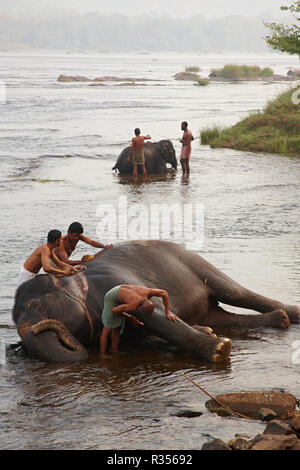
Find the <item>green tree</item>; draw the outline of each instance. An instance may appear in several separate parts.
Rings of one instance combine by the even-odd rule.
[[[293,55],[296,54],[300,57],[300,27],[296,24],[289,25],[285,24],[278,24],[274,22],[269,23],[265,23],[271,34],[265,38],[268,45],[277,50],[288,53]],[[282,6],[280,10],[286,11],[290,11],[297,22],[300,20],[300,1],[298,0],[293,2],[291,6]]]

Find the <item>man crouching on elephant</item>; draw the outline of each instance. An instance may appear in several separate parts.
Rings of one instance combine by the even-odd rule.
[[[111,333],[111,352],[118,352],[119,339],[124,330],[125,322],[126,317],[130,319],[134,326],[143,326],[143,323],[133,316],[127,313],[136,311],[140,307],[145,314],[152,314],[155,306],[153,302],[149,299],[152,297],[161,297],[163,301],[167,318],[173,321],[178,321],[179,319],[176,315],[171,313],[170,309],[168,293],[164,290],[147,288],[142,286],[130,285],[117,285],[105,294],[104,301],[104,306],[102,316],[103,329],[100,339],[100,353],[105,356],[107,348],[108,337]]]

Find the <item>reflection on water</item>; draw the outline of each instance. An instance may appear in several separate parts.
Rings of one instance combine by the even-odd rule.
[[[184,179],[180,169],[162,176],[149,175],[147,181],[134,184],[132,176],[119,176],[111,170],[121,150],[127,146],[133,130],[138,125],[152,135],[154,140],[170,137],[179,156],[182,119],[187,119],[196,139],[200,128],[222,119],[227,124],[235,122],[248,112],[258,108],[287,85],[248,83],[242,87],[214,84],[204,90],[189,83],[174,81],[172,75],[181,70],[183,62],[198,63],[204,69],[226,63],[226,56],[155,56],[152,79],[164,79],[164,87],[148,86],[146,90],[110,86],[93,89],[83,86],[57,86],[56,77],[68,66],[69,73],[95,76],[101,67],[111,75],[124,75],[128,70],[128,57],[110,55],[69,57],[59,56],[26,58],[7,55],[1,59],[0,76],[16,64],[21,75],[13,78],[7,92],[9,105],[0,104],[2,120],[0,124],[0,186],[1,214],[5,224],[0,225],[2,272],[2,288],[0,294],[0,339],[3,345],[19,341],[16,330],[12,328],[11,311],[18,272],[26,256],[40,243],[51,228],[58,228],[65,233],[70,223],[77,219],[83,223],[86,235],[97,238],[97,209],[101,203],[118,205],[120,197],[126,196],[129,208],[135,203],[150,208],[151,204],[202,204],[205,212],[205,239],[202,249],[194,246],[202,256],[242,284],[264,295],[292,304],[300,304],[299,279],[299,160],[271,155],[258,155],[224,149],[213,150],[194,141],[190,177]],[[292,364],[293,342],[300,339],[300,326],[294,325],[287,331],[269,329],[219,328],[215,333],[232,338],[232,355],[227,363],[215,365],[170,347],[123,346],[124,355],[101,362],[96,346],[91,348],[89,360],[79,364],[49,364],[29,359],[18,346],[9,351],[6,360],[0,366],[0,449],[199,449],[209,436],[229,440],[238,432],[253,436],[265,428],[260,423],[236,418],[222,418],[211,414],[205,409],[206,396],[180,375],[184,372],[213,395],[230,392],[279,389],[293,393],[299,398],[299,365]],[[283,74],[294,58],[272,55],[255,56],[255,64],[265,66],[277,62],[276,72]],[[143,76],[148,68],[149,56],[131,55],[137,75]],[[184,409],[203,412],[198,418],[178,418],[175,413]],[[103,243],[116,242],[113,227],[109,226]],[[85,246],[78,245],[76,258],[86,254]],[[43,77],[34,69],[42,63]],[[242,313],[239,309],[226,306],[226,310]],[[254,58],[242,57],[244,63]]]

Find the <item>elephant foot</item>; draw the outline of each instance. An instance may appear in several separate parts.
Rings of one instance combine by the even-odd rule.
[[[232,342],[229,338],[220,338],[220,340],[215,346],[213,350],[213,354],[212,361],[216,363],[219,363],[224,361],[229,358],[231,350]]]
[[[290,327],[290,321],[288,316],[284,309],[279,309],[274,311],[273,311],[262,315],[263,322],[263,326],[269,326],[275,328],[277,328],[286,329]]]
[[[284,308],[288,316],[291,323],[298,324],[300,323],[300,307],[287,305]]]

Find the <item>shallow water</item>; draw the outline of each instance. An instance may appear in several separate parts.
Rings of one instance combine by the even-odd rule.
[[[53,365],[29,359],[17,350],[4,355],[4,345],[17,342],[19,338],[13,326],[11,312],[19,267],[35,245],[43,241],[48,231],[54,227],[65,231],[72,221],[81,220],[87,234],[96,239],[103,228],[96,209],[105,203],[117,204],[121,196],[126,196],[128,205],[142,204],[148,209],[152,203],[181,204],[197,203],[204,206],[204,245],[199,247],[198,239],[190,242],[202,256],[242,284],[264,295],[292,304],[300,304],[299,271],[299,160],[275,155],[253,154],[200,146],[198,138],[200,128],[211,123],[232,124],[251,111],[262,108],[265,102],[289,86],[283,83],[272,84],[250,83],[239,85],[215,83],[203,88],[175,80],[171,77],[188,65],[199,65],[205,74],[210,68],[233,62],[273,67],[277,73],[286,73],[289,67],[297,67],[297,60],[281,55],[258,55],[100,54],[29,54],[23,55],[1,54],[0,80],[6,83],[6,103],[0,103],[0,172],[2,288],[0,294],[0,431],[0,449],[199,449],[210,436],[229,440],[235,433],[258,434],[264,427],[260,422],[214,416],[205,409],[206,396],[180,375],[185,372],[212,394],[229,392],[280,389],[299,396],[299,364],[293,364],[293,343],[300,340],[300,326],[294,325],[287,331],[271,329],[220,329],[216,332],[233,339],[231,360],[221,365],[214,365],[185,353],[172,350],[127,349],[125,355],[100,363],[97,348],[91,348],[89,360],[81,364]],[[118,155],[131,139],[133,129],[138,126],[155,140],[170,137],[179,156],[181,120],[188,120],[195,136],[189,180],[183,179],[179,168],[177,174],[134,185],[131,180],[114,174],[111,169]],[[86,84],[62,84],[55,81],[60,73],[94,77],[102,75],[132,76],[155,79],[145,86],[123,87],[112,83],[104,87],[90,87]],[[204,415],[191,419],[174,416],[181,409],[202,411]],[[113,229],[110,225],[100,239],[104,242],[116,242]],[[84,246],[78,246],[76,258],[86,253]]]

